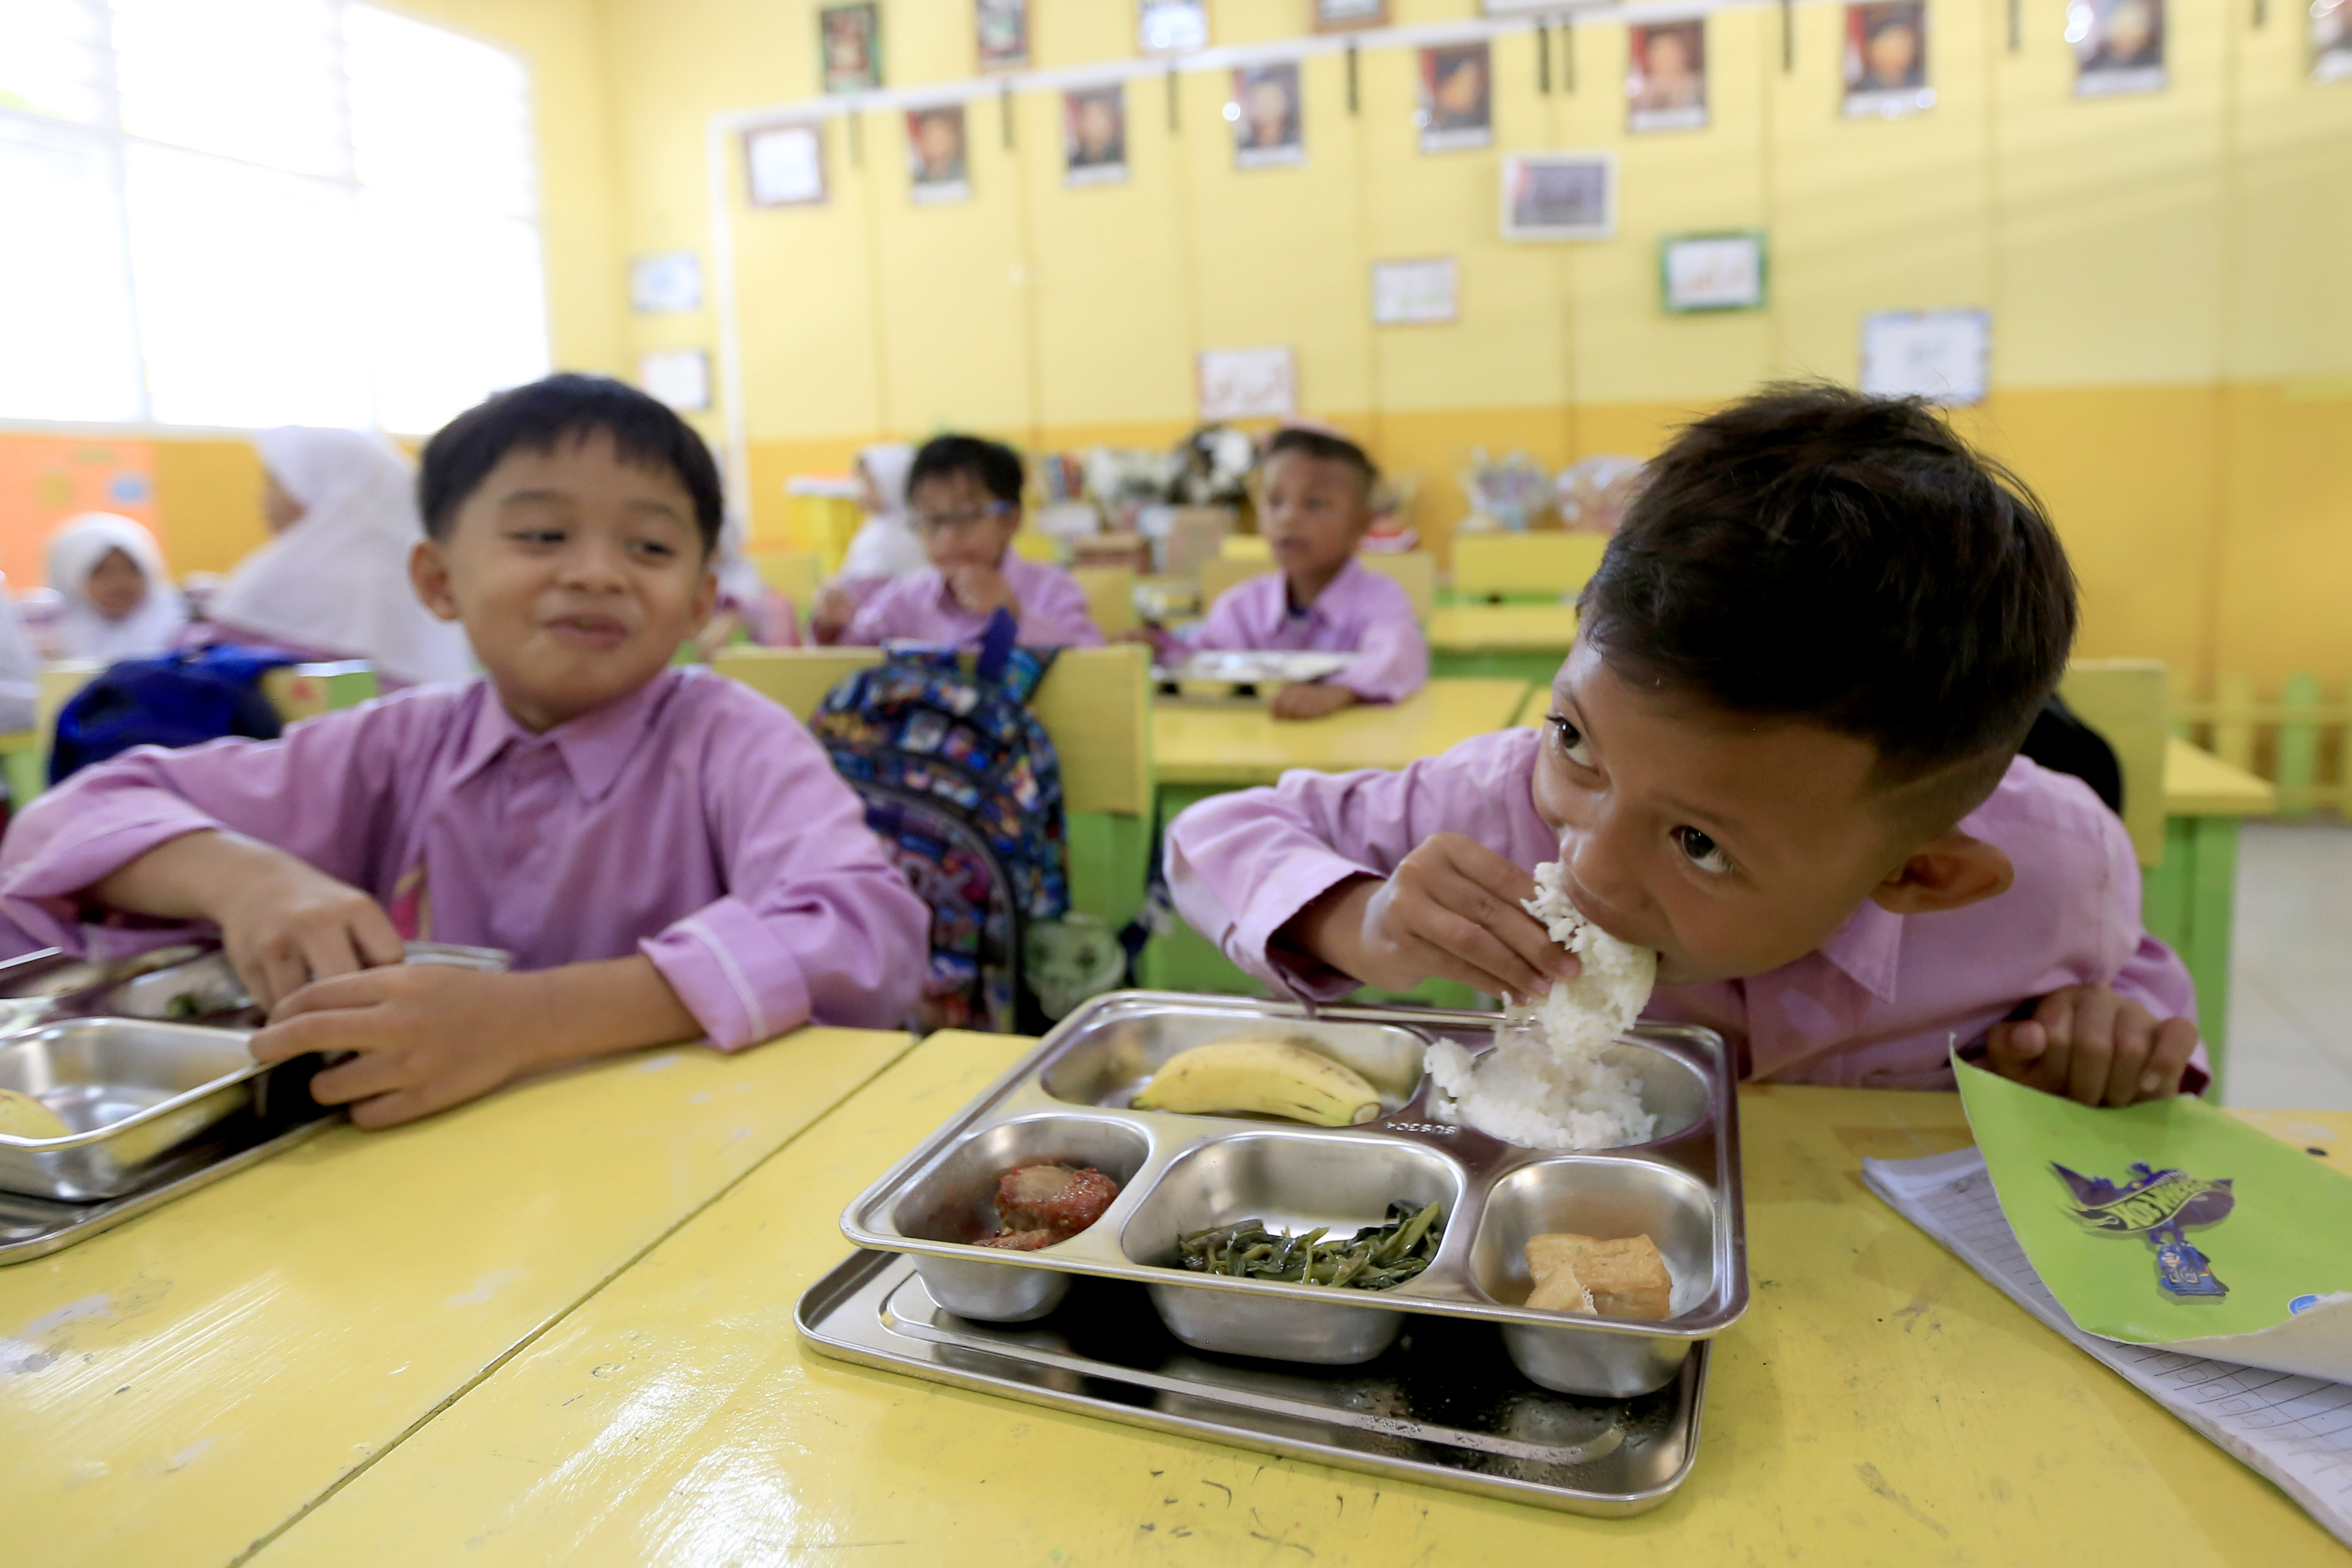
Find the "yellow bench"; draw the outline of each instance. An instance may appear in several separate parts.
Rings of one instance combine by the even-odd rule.
[[[1597,569],[1609,539],[1603,534],[1540,531],[1537,532],[1477,532],[1456,535],[1452,542],[1452,587],[1455,601],[1528,599],[1559,600],[1572,598]]]

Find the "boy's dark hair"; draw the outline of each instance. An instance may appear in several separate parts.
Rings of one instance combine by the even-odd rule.
[[[422,451],[417,482],[418,502],[427,534],[446,539],[460,506],[509,452],[520,449],[544,453],[597,433],[607,435],[624,463],[672,472],[689,493],[706,557],[719,546],[723,513],[722,491],[716,464],[701,437],[668,406],[635,388],[608,377],[562,373],[494,395],[450,421],[429,439]]]
[[[1263,461],[1268,462],[1282,452],[1296,452],[1318,459],[1344,463],[1357,471],[1368,494],[1379,480],[1379,470],[1367,453],[1354,442],[1338,435],[1302,426],[1285,426],[1276,431],[1265,447]]]
[[[1016,508],[1022,503],[1025,474],[1021,456],[1007,445],[976,437],[950,434],[932,437],[918,450],[909,468],[907,487],[909,494],[926,479],[946,478],[960,473],[970,474],[996,501]]]
[[[1875,746],[1881,786],[1921,785],[1919,809],[1947,828],[1990,794],[2063,671],[2077,624],[2076,582],[2053,527],[2032,492],[2002,466],[1975,450],[1923,401],[1872,398],[1832,384],[1775,385],[1684,428],[1657,458],[1578,604],[1586,637],[1621,676],[1681,689],[1732,713],[1807,721]]]

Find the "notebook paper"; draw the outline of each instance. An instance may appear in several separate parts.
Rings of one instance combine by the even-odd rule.
[[[1864,1160],[1863,1175],[1871,1189],[2041,1321],[2105,1363],[2219,1446],[2277,1485],[2339,1540],[2352,1546],[2352,1386],[2107,1340],[2078,1330],[2042,1283],[2002,1212],[1980,1153],[1972,1147],[1942,1155],[1910,1161]]]

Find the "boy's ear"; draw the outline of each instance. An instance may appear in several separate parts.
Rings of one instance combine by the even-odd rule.
[[[706,626],[716,613],[719,590],[717,573],[718,563],[714,554],[707,559],[697,589],[691,610],[693,625],[698,627]]]
[[[440,542],[429,537],[420,541],[412,550],[409,567],[413,587],[420,602],[437,617],[446,622],[460,619],[459,606],[450,588],[450,575],[446,553]]]
[[[1958,909],[2007,892],[2014,879],[2014,868],[2004,850],[1954,827],[1916,851],[1871,892],[1872,900],[1895,914],[1925,913]]]

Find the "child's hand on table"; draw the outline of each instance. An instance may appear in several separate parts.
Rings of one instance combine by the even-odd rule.
[[[1346,688],[1317,682],[1293,682],[1277,689],[1269,702],[1269,710],[1275,718],[1286,720],[1312,720],[1340,711],[1360,700],[1356,693]]]
[[[376,968],[318,980],[285,998],[249,1045],[255,1059],[270,1064],[312,1052],[353,1054],[311,1079],[310,1092],[320,1105],[351,1104],[353,1123],[372,1129],[408,1121],[486,1094],[545,1058],[541,1034],[551,1010],[547,973],[490,973],[437,965]]]
[[[1454,980],[1487,994],[1528,998],[1547,994],[1554,978],[1580,973],[1580,960],[1551,941],[1543,925],[1519,907],[1536,892],[1528,871],[1465,835],[1434,835],[1409,854],[1386,880],[1364,877],[1340,885],[1310,904],[1292,923],[1297,943],[1318,959],[1369,985],[1402,992],[1435,976]]]
[[[2158,1021],[2148,1009],[2105,986],[2068,986],[2042,997],[2029,1018],[1995,1024],[1987,1037],[1987,1065],[2001,1077],[2088,1105],[2118,1107],[2176,1095],[2200,1037],[2195,1021],[2182,1016]]]
[[[404,942],[381,906],[370,896],[282,852],[271,850],[247,875],[226,880],[208,912],[219,926],[227,958],[257,1003],[266,1010],[316,978],[345,974],[404,960]]]

